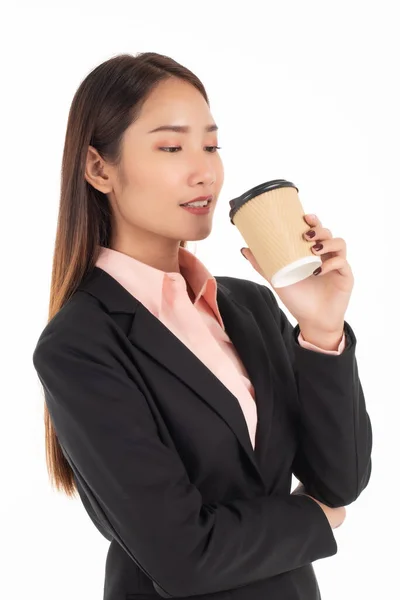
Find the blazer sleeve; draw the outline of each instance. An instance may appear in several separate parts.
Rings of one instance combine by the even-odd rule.
[[[135,563],[150,578],[157,593],[165,598],[204,594],[240,587],[308,564],[315,560],[336,554],[337,546],[330,524],[320,506],[307,496],[286,495],[232,500],[228,502],[203,503],[201,493],[191,482],[178,453],[163,441],[131,359],[118,341],[109,316],[103,316],[103,310],[92,308],[82,318],[60,319],[57,327],[50,322],[40,336],[33,354],[33,363],[44,389],[46,402],[58,440],[72,467],[98,504],[98,512],[108,524],[107,529]]]
[[[355,353],[357,340],[351,326],[345,321],[344,331],[346,338],[346,344],[342,354],[335,355],[314,351],[303,347],[297,342],[300,331],[298,323],[294,328],[280,307],[273,292],[265,286],[261,285],[261,290],[272,309],[283,339],[295,375],[299,404],[298,439],[299,443],[292,467],[292,471],[296,478],[303,483],[307,493],[331,507],[345,506],[356,500],[368,484],[371,473],[372,432],[370,419],[367,412],[363,390],[359,376]]]

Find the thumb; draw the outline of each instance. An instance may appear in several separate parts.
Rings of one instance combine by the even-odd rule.
[[[249,261],[252,266],[261,276],[265,277],[265,276],[260,266],[254,256],[252,252],[249,247],[243,247],[245,248],[241,248],[241,252],[244,257]]]

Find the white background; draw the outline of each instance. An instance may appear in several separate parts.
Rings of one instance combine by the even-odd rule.
[[[399,412],[398,361],[398,261],[400,92],[399,87],[400,44],[396,2],[337,1],[267,2],[152,2],[11,3],[2,15],[1,61],[2,215],[2,286],[1,464],[2,568],[0,596],[11,600],[22,598],[101,600],[103,589],[104,565],[108,544],[93,525],[80,502],[55,493],[48,484],[44,451],[43,399],[32,361],[33,348],[46,322],[51,266],[58,207],[61,161],[68,110],[75,90],[91,69],[117,53],[151,51],[167,54],[193,70],[202,80],[210,97],[212,114],[220,129],[219,141],[226,175],[213,222],[213,230],[208,239],[189,246],[215,275],[230,275],[266,283],[239,252],[245,243],[228,218],[229,200],[258,183],[279,177],[296,183],[306,213],[316,213],[335,237],[344,237],[356,282],[346,317],[357,337],[356,357],[374,433],[373,468],[370,484],[357,501],[348,507],[346,521],[335,533],[339,549],[337,555],[314,563],[323,600],[395,598],[398,584]]]

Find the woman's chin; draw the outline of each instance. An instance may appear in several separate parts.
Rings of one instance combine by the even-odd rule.
[[[207,227],[200,228],[195,232],[186,236],[187,237],[181,238],[184,239],[189,242],[191,241],[195,242],[196,241],[200,241],[206,239],[210,234],[212,229],[211,225]]]

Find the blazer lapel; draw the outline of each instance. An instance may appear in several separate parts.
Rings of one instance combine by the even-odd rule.
[[[135,313],[130,329],[127,334],[131,343],[172,373],[194,392],[224,419],[234,433],[259,477],[263,481],[259,466],[263,448],[267,444],[271,421],[273,405],[273,391],[270,360],[261,334],[255,318],[249,309],[235,301],[229,289],[216,278],[218,286],[217,301],[226,330],[248,373],[254,388],[258,414],[258,422],[254,451],[252,446],[246,422],[238,400],[201,360],[143,305],[112,277],[100,268],[94,267],[93,271],[84,279],[78,289],[92,294],[102,302],[110,313]]]
[[[254,390],[255,400],[257,407],[258,421],[255,440],[255,447],[254,451],[256,458],[260,460],[266,447],[270,433],[274,402],[274,394],[272,365],[267,348],[254,314],[245,306],[235,300],[230,290],[216,278],[218,286],[217,300],[219,309],[225,326],[226,332],[230,339],[247,371]],[[242,421],[243,416],[241,412]]]

